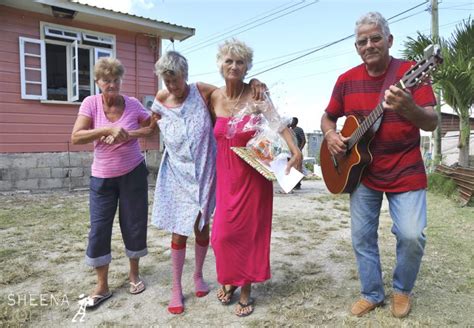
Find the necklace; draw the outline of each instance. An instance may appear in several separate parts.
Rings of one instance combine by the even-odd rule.
[[[237,100],[233,100],[229,99],[225,92],[224,93],[225,97],[227,100],[228,101],[233,101],[234,103],[231,109],[229,110],[228,108],[228,110],[232,117],[235,115],[235,110],[238,108],[236,108],[245,89],[245,84],[243,84],[243,86],[240,92],[240,93],[236,99]]]

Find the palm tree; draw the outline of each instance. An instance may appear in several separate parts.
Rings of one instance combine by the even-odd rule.
[[[442,95],[445,102],[452,107],[459,117],[460,121],[460,133],[458,145],[459,151],[460,149],[458,162],[461,167],[469,167],[470,116],[474,102],[474,20],[469,18],[460,23],[448,40],[441,39],[435,40],[418,32],[418,35],[416,39],[410,37],[404,44],[405,48],[401,53],[406,59],[415,60],[420,60],[423,55],[423,50],[428,44],[439,43],[442,49],[443,63],[437,71],[433,73],[434,83],[434,87],[441,89]]]

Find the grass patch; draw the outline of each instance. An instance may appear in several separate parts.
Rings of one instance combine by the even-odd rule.
[[[337,204],[333,207],[336,209],[344,212],[349,212],[350,210],[350,208],[348,204]]]
[[[143,324],[165,326],[185,326],[308,327],[469,327],[474,321],[474,315],[469,304],[474,304],[474,251],[472,245],[472,232],[474,228],[474,208],[460,206],[454,201],[440,193],[428,192],[428,225],[426,229],[427,243],[421,268],[414,291],[413,309],[408,318],[401,320],[392,317],[388,305],[362,318],[354,318],[348,315],[348,306],[359,294],[359,280],[348,231],[350,222],[340,208],[348,205],[348,195],[311,194],[292,198],[290,207],[274,209],[279,220],[273,220],[272,257],[272,279],[264,283],[252,285],[252,293],[257,298],[256,313],[248,318],[238,320],[233,313],[233,306],[226,308],[220,306],[212,295],[202,300],[194,300],[191,273],[182,277],[190,287],[186,292],[189,311],[183,316],[161,316],[159,311],[166,312],[171,275],[165,268],[170,268],[169,233],[150,228],[149,248],[150,254],[140,267],[141,272],[150,284],[145,299],[128,295],[128,260],[125,256],[117,219],[113,231],[113,260],[109,275],[110,287],[117,293],[101,310],[114,316],[99,318],[101,312],[96,312],[92,326],[110,327],[131,326]],[[41,326],[50,313],[67,325],[73,314],[76,299],[80,294],[93,289],[96,277],[93,270],[85,267],[83,261],[89,227],[87,192],[71,194],[17,195],[1,196],[0,258],[2,265],[0,269],[0,326],[11,327]],[[391,231],[392,222],[387,211],[382,211],[379,232],[379,244],[387,297],[392,293],[392,274],[395,263],[395,239]],[[72,307],[52,310],[26,306],[12,307],[6,303],[9,292],[20,294],[24,292],[67,294]],[[211,250],[205,263],[208,270],[213,270]],[[194,266],[191,249],[184,269]],[[308,207],[311,198],[316,200]]]
[[[320,219],[319,220],[327,222],[332,221],[332,217],[327,215],[322,215],[316,218]]]
[[[453,199],[457,198],[458,193],[457,192],[457,186],[455,182],[451,179],[440,174],[435,172],[428,175],[428,190],[433,193],[443,195]]]

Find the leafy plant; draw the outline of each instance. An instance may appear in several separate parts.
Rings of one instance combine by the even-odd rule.
[[[461,22],[456,28],[454,32],[449,39],[434,39],[419,32],[417,38],[413,38],[409,37],[405,44],[405,50],[401,52],[406,59],[414,60],[418,60],[422,59],[423,53],[423,49],[430,44],[436,43],[440,44],[444,61],[438,70],[434,72],[434,87],[441,90],[443,99],[458,114],[460,121],[460,134],[458,146],[460,150],[459,155],[459,165],[465,167],[469,166],[469,147],[470,127],[469,120],[474,102],[474,21],[470,18]]]

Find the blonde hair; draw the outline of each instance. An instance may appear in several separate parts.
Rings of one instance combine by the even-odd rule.
[[[217,65],[222,76],[223,73],[223,68],[222,68],[224,61],[224,57],[229,54],[243,60],[246,65],[246,73],[252,68],[253,56],[253,50],[243,42],[234,38],[224,41],[224,43],[219,46],[217,56]]]
[[[121,62],[117,59],[110,57],[103,57],[98,60],[94,66],[94,77],[96,81],[102,78],[107,77],[115,77],[122,78],[125,72],[125,70]]]

